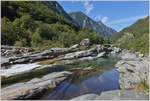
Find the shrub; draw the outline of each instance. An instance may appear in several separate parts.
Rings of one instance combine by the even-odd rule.
[[[16,35],[13,30],[12,23],[7,17],[3,17],[2,19],[2,23],[1,34],[2,40],[2,44],[13,45],[15,43]]]

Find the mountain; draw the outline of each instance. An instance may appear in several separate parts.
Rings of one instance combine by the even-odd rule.
[[[1,26],[2,24],[1,31],[1,43],[4,45],[11,45],[27,47],[35,47],[35,48],[39,47],[39,49],[45,48],[56,47],[68,47],[74,44],[78,43],[82,40],[86,38],[90,39],[92,44],[102,43],[106,42],[105,41],[102,36],[95,32],[87,29],[80,29],[80,27],[76,21],[67,13],[65,11],[58,2],[54,1],[2,1],[1,4]]]
[[[123,29],[123,30],[116,34],[115,38],[113,39],[116,40],[116,45],[117,43],[120,47],[129,49],[130,50],[136,52],[134,51],[138,51],[142,53],[148,53],[149,43],[149,15],[148,17],[141,19],[135,22],[135,23],[128,27]]]
[[[60,7],[62,6],[56,1],[43,1],[43,4],[47,5],[47,7],[51,10],[55,11],[55,13],[58,13],[56,14],[61,15],[71,23],[75,25],[77,27],[79,27],[79,25],[77,24],[78,23],[73,20],[75,19],[71,19],[73,18],[62,8],[64,7]]]
[[[102,21],[97,22],[92,19],[86,15],[82,12],[78,11],[80,12],[76,12],[70,13],[70,16],[77,22],[80,27],[80,28],[84,28],[92,30],[100,33],[104,36],[108,37],[113,35],[113,34],[117,32],[111,28],[108,27],[101,22]]]
[[[19,17],[20,17],[25,13],[29,13],[30,16],[31,14],[33,18],[37,20],[43,20],[45,17],[45,19],[49,17],[50,19],[52,18],[55,22],[55,20],[60,19],[64,20],[68,23],[77,27],[78,27],[78,24],[71,18],[69,14],[66,13],[64,9],[60,6],[58,2],[54,1],[38,1],[36,2],[32,1],[16,2],[18,1],[14,2],[10,2],[4,1],[6,2],[2,2],[2,13],[1,15],[2,17],[7,16],[9,19],[14,20],[14,18]]]
[[[117,33],[117,31],[109,27],[108,27],[100,21],[96,22],[102,27],[100,27],[101,29],[101,33],[104,33],[106,37],[107,36],[112,36]]]

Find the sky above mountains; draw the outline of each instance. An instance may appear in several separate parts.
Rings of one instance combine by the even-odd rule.
[[[119,31],[128,26],[132,24],[137,21],[137,20],[145,17],[148,16],[149,13],[148,8],[149,10],[149,5],[148,1],[59,1],[59,3],[64,9],[66,11],[69,13],[73,12],[80,11],[84,12],[87,16],[91,17],[93,20],[98,21],[100,20],[101,21],[108,26],[118,31]]]

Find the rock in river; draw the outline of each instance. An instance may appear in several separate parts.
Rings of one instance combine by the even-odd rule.
[[[70,75],[73,73],[66,71],[62,71],[64,72],[54,72],[44,76],[41,78],[35,78],[27,82],[14,84],[7,87],[1,89],[1,96],[2,100],[21,99],[19,100],[24,99],[32,99],[34,97],[39,95],[37,94],[40,94],[44,92],[48,89],[52,89],[56,87],[56,85],[65,79]]]

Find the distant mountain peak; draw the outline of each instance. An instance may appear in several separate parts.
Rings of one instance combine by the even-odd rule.
[[[81,29],[82,28],[86,28],[100,33],[104,36],[109,37],[113,35],[115,33],[116,33],[118,32],[113,29],[109,27],[108,27],[100,21],[97,22],[92,19],[82,12],[80,11],[76,11],[78,12],[74,12],[70,13],[70,16],[77,22]]]

